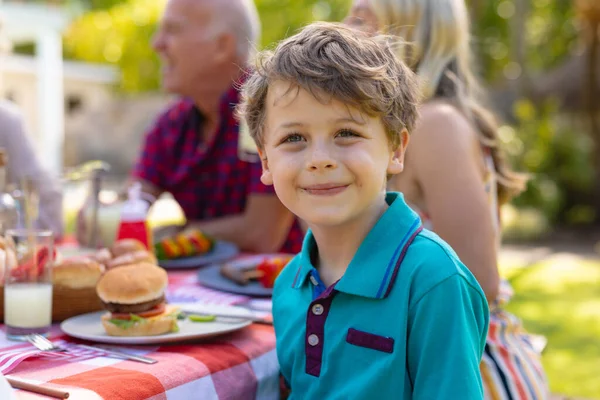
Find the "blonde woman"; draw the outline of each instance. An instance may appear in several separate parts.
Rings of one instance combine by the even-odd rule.
[[[480,367],[486,399],[543,399],[548,397],[547,383],[540,360],[519,320],[501,308],[512,295],[510,286],[498,277],[497,252],[500,240],[498,207],[523,189],[525,180],[513,172],[503,158],[497,136],[497,126],[491,113],[480,105],[476,96],[478,85],[471,69],[469,39],[468,14],[463,0],[356,0],[346,22],[369,32],[379,31],[400,38],[397,48],[398,56],[409,64],[418,75],[424,102],[420,110],[420,122],[411,137],[405,160],[405,172],[395,176],[389,182],[391,189],[404,193],[407,201],[419,211],[426,225],[437,233],[455,249],[461,259],[477,278],[490,304],[490,327],[484,356]]]

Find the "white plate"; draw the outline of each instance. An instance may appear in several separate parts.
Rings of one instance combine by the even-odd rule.
[[[155,344],[177,342],[195,339],[204,339],[231,332],[241,329],[251,324],[249,320],[218,318],[212,322],[192,322],[187,319],[178,321],[180,332],[153,336],[124,337],[110,336],[104,331],[100,318],[106,311],[101,311],[72,317],[62,322],[60,326],[64,333],[75,338],[97,342],[115,344]],[[197,312],[227,314],[244,315],[252,316],[251,311],[240,307],[213,305],[194,303],[186,303],[184,304],[171,304],[189,312]]]

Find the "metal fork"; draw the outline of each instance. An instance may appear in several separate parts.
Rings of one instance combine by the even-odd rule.
[[[138,356],[114,350],[105,349],[105,348],[82,345],[75,345],[83,348],[102,352],[105,356],[131,360],[149,364],[153,364],[157,362],[157,360],[142,356]],[[36,334],[27,335],[27,340],[37,348],[43,351],[68,351],[68,349],[64,347],[56,345],[42,335]]]
[[[66,351],[67,349],[61,346],[56,345],[45,337],[39,334],[31,334],[27,336],[27,340],[33,345],[37,348],[42,351]]]

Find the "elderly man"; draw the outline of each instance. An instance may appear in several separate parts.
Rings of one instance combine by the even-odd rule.
[[[298,252],[301,246],[302,232],[291,214],[279,201],[272,190],[260,183],[261,167],[257,156],[243,157],[240,148],[240,130],[233,110],[239,99],[238,84],[243,78],[243,67],[248,64],[259,37],[260,25],[255,6],[251,0],[169,0],[153,45],[163,62],[162,79],[164,89],[183,97],[165,111],[146,135],[144,147],[132,173],[133,180],[141,182],[145,191],[157,197],[164,192],[170,192],[182,208],[190,226],[195,227],[220,239],[234,242],[244,250],[258,252],[272,252],[277,251]]]

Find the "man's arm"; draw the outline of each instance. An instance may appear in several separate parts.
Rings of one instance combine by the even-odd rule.
[[[220,239],[232,242],[239,246],[242,250],[263,253],[270,253],[278,251],[285,241],[294,220],[293,214],[283,206],[275,194],[250,194],[245,212],[241,214],[217,218],[204,221],[190,221],[186,228],[197,228],[208,234]]]
[[[440,282],[430,290],[409,309],[408,347],[407,362],[413,390],[413,399],[442,399],[446,398],[469,399],[483,399],[483,389],[479,367],[485,343],[489,318],[488,306],[482,291],[472,286],[461,276],[456,274]]]

